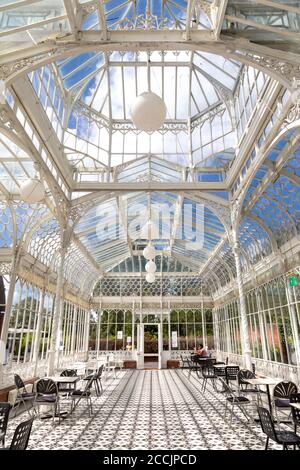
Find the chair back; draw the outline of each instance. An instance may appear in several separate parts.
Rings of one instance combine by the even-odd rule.
[[[100,379],[102,375],[104,367],[103,363],[98,369],[97,373],[96,376],[97,374],[97,379]]]
[[[215,375],[217,375],[219,377],[226,377],[226,371],[225,366],[221,368],[218,367],[214,369],[215,373]]]
[[[84,387],[84,392],[88,392],[91,388],[93,384],[93,381],[96,380],[97,376],[97,372],[93,374],[87,382],[85,388]]]
[[[225,393],[227,397],[228,396],[234,397],[235,395],[233,391],[230,386],[226,383],[226,381],[220,377],[218,377],[218,379],[222,384],[224,393]]]
[[[10,410],[12,407],[10,403],[4,402],[2,403],[0,403],[0,434],[2,433],[5,435],[6,432],[9,415]]]
[[[278,383],[275,387],[273,392],[273,396],[279,398],[289,398],[291,394],[296,394],[298,390],[297,391],[297,386],[292,382],[285,382],[283,381]]]
[[[60,376],[71,377],[77,377],[77,371],[73,369],[66,369],[61,372]]]
[[[191,369],[192,368],[192,364],[191,359],[187,357],[186,360],[189,368]]]
[[[203,367],[213,368],[214,362],[214,360],[210,358],[206,358],[208,359],[205,361],[203,361]]]
[[[226,374],[226,379],[229,380],[236,380],[239,370],[239,366],[226,366],[226,370],[225,368]]]
[[[210,364],[210,365],[206,363],[202,368],[202,373],[203,377],[214,377],[216,376],[215,371],[212,364]]]
[[[14,374],[14,379],[15,385],[18,391],[22,390],[22,389],[26,390],[25,384],[24,383],[20,376],[18,374]]]
[[[52,379],[48,378],[44,378],[39,380],[36,385],[36,390],[38,394],[45,395],[51,395],[58,394],[58,389],[57,385]]]
[[[292,406],[291,405],[292,414],[292,418],[295,425],[300,425],[300,410]],[[297,394],[291,394],[290,397],[290,403],[300,403],[300,393],[295,393]]]
[[[247,369],[241,369],[240,371],[239,369],[237,376],[239,385],[240,384],[247,384],[247,380],[249,379],[253,379],[255,378],[255,374],[251,371]]]
[[[27,421],[20,423],[17,427],[14,433],[14,435],[12,441],[10,445],[10,450],[26,450],[28,443],[34,418],[32,418]]]
[[[269,411],[265,408],[261,407],[258,407],[258,412],[260,420],[261,427],[263,432],[270,438],[277,442],[277,438],[275,429],[273,421]]]

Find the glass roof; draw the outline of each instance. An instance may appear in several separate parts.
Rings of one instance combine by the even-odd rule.
[[[4,193],[18,193],[19,191],[20,184],[28,178],[33,176],[35,173],[33,161],[28,154],[15,144],[2,133],[0,133],[0,187]]]
[[[148,244],[147,221],[151,220],[151,238],[157,251],[156,262],[160,273],[201,273],[200,282],[212,283],[216,289],[225,285],[236,275],[234,257],[227,239],[225,220],[230,219],[230,203],[235,193],[227,177],[236,164],[242,169],[237,178],[245,176],[269,133],[254,136],[256,146],[241,162],[241,144],[268,83],[267,70],[257,71],[235,59],[239,54],[231,54],[228,38],[235,44],[236,51],[245,54],[243,38],[262,43],[267,47],[289,48],[299,38],[299,2],[228,1],[219,25],[210,8],[221,8],[223,2],[188,2],[183,0],[0,0],[0,67],[8,56],[17,57],[17,67],[27,61],[31,66],[23,76],[27,95],[18,99],[18,80],[8,89],[0,136],[0,248],[6,249],[14,246],[14,241],[26,240],[27,253],[51,270],[58,271],[61,220],[58,222],[59,207],[55,207],[54,190],[60,189],[66,197],[64,208],[72,211],[70,220],[76,227],[67,254],[64,276],[75,286],[79,269],[81,279],[95,280],[101,273],[143,273],[145,262],[141,250]],[[297,130],[288,130],[276,140],[246,188],[239,236],[242,250],[242,267],[244,271],[270,254],[276,245],[280,247],[299,234],[300,222],[299,179],[300,169],[298,144],[291,149],[289,144],[296,139]],[[150,86],[166,102],[167,116],[162,128],[150,134],[135,129],[129,112],[135,97],[147,89],[149,68]],[[46,204],[28,205],[19,201],[20,184],[35,175],[40,163],[47,192]],[[161,37],[160,47],[137,47],[151,33]],[[97,186],[106,183],[128,187],[120,192],[109,189],[99,195]],[[195,184],[205,189],[200,193],[176,189],[176,185]],[[48,53],[37,66],[31,58],[39,49]],[[46,48],[58,43],[62,45],[60,56]],[[10,127],[11,115],[21,126],[22,133]],[[164,47],[168,33],[181,39]],[[31,106],[35,105],[40,122],[33,123]],[[138,185],[152,184],[155,189],[138,191]],[[278,118],[279,110],[274,113],[268,132]],[[236,50],[237,39],[241,39],[241,51]],[[137,38],[136,43],[128,39],[133,33]],[[199,50],[188,46],[197,42]],[[161,182],[167,189],[157,189]],[[190,34],[197,33],[190,42]],[[65,198],[55,195],[60,202]]]

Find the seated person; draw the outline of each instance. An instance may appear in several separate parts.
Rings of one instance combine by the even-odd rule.
[[[208,355],[207,351],[203,345],[204,344],[199,344],[199,345],[195,352],[196,352],[197,356],[202,357],[208,357]]]

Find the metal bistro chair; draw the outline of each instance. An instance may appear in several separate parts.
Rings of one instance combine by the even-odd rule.
[[[64,384],[58,383],[58,392],[68,394],[74,390],[70,384]],[[62,377],[77,377],[77,371],[74,369],[66,369],[62,371],[60,375]]]
[[[198,371],[199,367],[197,363],[194,361],[193,361],[187,357],[187,361],[189,370],[189,374],[188,377],[189,379],[192,372],[196,372],[197,377],[199,377],[199,373]]]
[[[290,403],[290,394],[296,394],[298,390],[296,385],[292,382],[288,381],[282,381],[277,384],[274,389],[273,394],[273,404],[277,420],[280,425],[279,414],[279,410],[282,411],[287,410],[290,416],[291,412]]]
[[[34,405],[38,407],[38,415],[40,415],[40,406],[50,406],[53,410],[53,423],[55,417],[58,416],[59,418],[59,424],[60,422],[60,415],[59,396],[57,384],[53,380],[48,378],[44,378],[39,380],[36,385],[36,395]]]
[[[82,390],[77,390],[73,391],[70,395],[71,401],[72,399],[71,405],[71,409],[70,413],[72,413],[75,409],[83,397],[84,398],[88,401],[87,402],[89,410],[89,416],[94,413],[93,412],[91,396],[91,388],[97,374],[97,371],[96,373],[92,375],[90,379],[88,380],[86,385],[84,389]]]
[[[292,412],[292,417],[294,425],[294,430],[296,434],[297,431],[297,426],[300,426],[300,410],[296,408],[292,407],[291,406]],[[290,404],[295,403],[300,403],[300,393],[295,393],[297,394],[291,394],[290,397]]]
[[[222,381],[226,381],[226,366],[224,363],[217,363],[214,365],[222,365],[224,364],[224,367],[218,367],[214,369],[214,372],[217,377],[218,378],[223,379],[225,380],[221,381],[216,381],[215,384],[215,388],[217,392],[222,393],[224,392],[223,383],[224,382]]]
[[[16,406],[17,404],[17,410],[21,404],[23,404],[26,411],[28,412],[29,416],[31,416],[30,412],[30,408],[27,407],[27,403],[31,401],[31,406],[32,405],[35,398],[35,393],[31,392],[27,392],[26,387],[23,381],[19,375],[18,374],[14,374],[14,380],[17,391],[17,396],[15,402]]]
[[[258,407],[258,412],[260,419],[262,430],[267,436],[267,442],[266,440],[265,450],[268,450],[269,439],[271,439],[277,443],[282,445],[284,450],[288,450],[288,446],[293,445],[295,450],[296,446],[300,449],[300,436],[291,431],[280,431],[276,430],[270,413],[267,409],[262,407]]]
[[[222,382],[223,389],[226,396],[225,415],[225,420],[226,418],[228,403],[232,404],[231,409],[230,423],[231,425],[234,406],[235,406],[239,408],[239,409],[247,419],[248,422],[250,418],[245,409],[246,404],[247,405],[251,405],[251,401],[246,397],[238,394],[234,391],[231,388],[220,376],[218,380]]]
[[[1,450],[26,450],[28,444],[31,431],[34,418],[33,416],[32,418],[19,424],[15,430],[10,446],[5,448],[0,449]]]
[[[257,406],[258,406],[262,405],[261,394],[261,390],[256,386],[251,386],[247,380],[248,379],[253,379],[255,378],[255,374],[251,371],[247,369],[240,369],[237,375],[238,383],[239,394],[247,395],[248,394],[256,397],[257,399]]]
[[[181,363],[181,367],[182,369],[187,368],[189,368],[188,362],[186,357],[184,357],[181,353],[180,355]]]
[[[86,380],[85,381],[92,379],[93,377],[93,382],[91,383],[95,385],[95,387],[96,395],[99,396],[103,390],[101,379],[104,368],[104,364],[102,364],[98,369],[96,373],[90,374],[82,380]]]
[[[1,440],[3,447],[5,444],[5,438],[7,427],[9,417],[9,413],[12,407],[10,403],[4,402],[5,403],[0,403],[0,442]]]
[[[226,380],[227,384],[230,384],[230,382],[239,380],[238,379],[238,375],[240,368],[239,366],[226,366],[225,371],[226,376]]]
[[[202,367],[202,379],[203,377],[202,389],[203,393],[205,392],[208,380],[211,380],[213,388],[216,389],[216,387],[215,383],[217,378],[218,378],[213,367],[213,363],[209,361],[207,361],[205,366]]]

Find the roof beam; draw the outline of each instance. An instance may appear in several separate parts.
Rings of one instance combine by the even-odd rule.
[[[275,164],[265,161],[264,164],[268,166],[269,170],[266,174],[262,180],[260,184],[255,190],[247,203],[244,209],[245,213],[251,210],[257,201],[267,188],[277,175],[280,175],[280,171],[293,152],[294,152],[295,148],[299,143],[300,137],[297,133],[285,146],[281,152],[280,155]]]
[[[74,183],[73,191],[109,191],[128,192],[151,191],[170,191],[176,193],[184,191],[227,191],[228,189],[226,182],[157,182],[153,181],[151,182],[99,182],[80,182]]]
[[[77,1],[75,0],[64,0],[64,5],[67,15],[71,30],[74,35],[76,39],[78,35],[78,20],[77,5]]]
[[[185,28],[186,34],[186,40],[189,40],[190,38],[190,29],[193,9],[195,0],[188,0],[186,16],[186,24]]]
[[[256,3],[263,5],[269,6],[276,9],[283,10],[293,13],[300,14],[300,8],[298,7],[292,6],[288,4],[281,2],[276,2],[269,0],[256,0]]]
[[[40,2],[40,0],[21,0],[16,2],[4,5],[5,6],[0,6],[0,13],[14,9],[20,8],[26,6],[36,3]]]
[[[107,38],[107,31],[105,14],[104,9],[103,0],[99,0],[101,1],[96,2],[97,6],[97,12],[99,20],[99,25],[103,35],[103,39],[106,40]]]
[[[218,39],[220,35],[222,24],[224,20],[226,10],[228,2],[228,0],[214,0],[214,1],[211,7],[211,13],[212,19],[214,26],[214,32],[216,39]]]
[[[48,24],[66,19],[68,19],[68,15],[60,15],[60,16],[48,18],[44,20],[42,20],[36,23],[29,24],[15,28],[12,28],[8,30],[4,30],[0,31],[0,38],[3,37],[10,35],[16,34],[24,31],[28,31],[32,29],[36,29],[37,27],[41,27]]]
[[[213,31],[192,29],[190,41],[185,40],[185,32],[181,30],[116,30],[108,31],[108,38],[105,42],[101,31],[80,31],[78,40],[74,41],[73,35],[60,38],[48,38],[38,44],[28,47],[28,43],[23,41],[16,47],[9,49],[5,46],[0,54],[0,77],[8,82],[18,75],[35,69],[42,65],[89,51],[128,51],[143,50],[164,51],[169,50],[178,51],[182,50],[187,51],[200,50],[221,55],[227,58],[251,65],[264,71],[284,85],[292,89],[293,77],[299,73],[300,58],[299,54],[280,50],[264,46],[257,43],[253,44],[249,40],[239,37],[238,31],[233,38],[222,34],[219,40],[214,39]],[[272,63],[273,59],[282,61],[280,70]],[[289,76],[283,71],[282,67],[289,67]]]
[[[296,32],[284,29],[279,28],[274,26],[270,26],[265,24],[259,23],[255,21],[248,19],[249,18],[246,19],[239,17],[228,15],[224,16],[228,21],[233,22],[239,23],[244,25],[259,29],[288,38],[289,38],[294,41],[299,41],[300,39],[300,33],[296,33]]]

